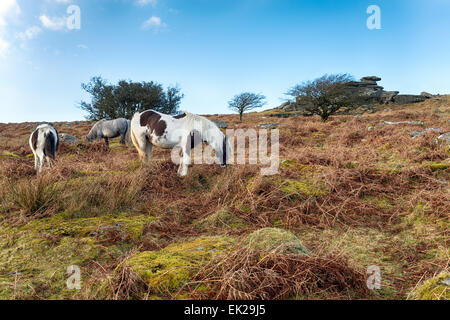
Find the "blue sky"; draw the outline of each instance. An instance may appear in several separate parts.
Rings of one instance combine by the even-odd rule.
[[[76,107],[78,101],[90,99],[81,89],[81,83],[98,74],[112,82],[122,79],[137,81],[157,81],[166,86],[178,84],[186,96],[181,105],[183,110],[202,114],[229,113],[227,103],[237,92],[250,91],[267,95],[267,108],[277,107],[287,97],[282,94],[295,84],[329,73],[349,73],[358,78],[369,75],[377,75],[384,79],[379,83],[389,90],[398,90],[404,93],[418,93],[425,91],[436,93],[450,93],[450,1],[446,0],[290,0],[4,0],[0,0],[0,122],[83,120],[85,114]],[[366,23],[369,16],[366,11],[370,4],[381,8],[381,30],[368,30]],[[69,5],[79,6],[81,21],[80,29],[68,30],[66,23]]]

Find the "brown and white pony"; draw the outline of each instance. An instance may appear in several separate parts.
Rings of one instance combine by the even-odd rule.
[[[141,113],[136,113],[131,120],[131,136],[133,143],[137,150],[140,158],[143,162],[147,162],[150,158],[153,146],[155,146],[166,149],[172,149],[178,147],[182,149],[182,157],[178,171],[179,176],[186,176],[188,172],[188,168],[191,161],[191,149],[201,142],[206,142],[214,149],[216,158],[224,169],[227,165],[227,153],[229,154],[230,147],[226,137],[213,122],[203,117],[189,113],[184,113],[177,116],[166,115],[153,110],[148,110]]]
[[[52,126],[48,124],[42,124],[37,127],[35,131],[31,135],[29,141],[30,147],[34,155],[35,163],[35,170],[39,173],[41,173],[46,159],[50,167],[54,166],[54,161],[56,157],[59,145],[59,139],[57,130]]]

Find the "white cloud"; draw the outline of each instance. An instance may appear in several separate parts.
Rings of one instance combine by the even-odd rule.
[[[0,57],[5,57],[11,45],[5,37],[6,31],[7,22],[7,18],[11,18],[11,16],[18,15],[21,11],[19,6],[16,0],[0,0]]]
[[[153,16],[151,17],[143,23],[142,28],[147,29],[151,28],[156,29],[158,29],[166,27],[166,24],[162,22],[161,18],[156,16]]]
[[[56,0],[57,3],[68,3],[72,2],[72,0]]]
[[[23,32],[21,32],[17,34],[17,38],[21,39],[22,40],[30,40],[34,38],[40,33],[42,32],[42,30],[41,28],[37,26],[34,26],[27,29]]]
[[[79,44],[77,47],[81,49],[88,49],[88,46],[84,44]]]
[[[158,1],[159,0],[138,0],[136,3],[141,6],[144,6],[150,4],[153,6],[157,6],[156,5]]]
[[[6,22],[5,18],[10,14],[14,14],[18,15],[21,11],[19,5],[18,5],[16,0],[1,0],[0,3],[0,27],[6,26]]]
[[[55,17],[51,18],[45,15],[41,15],[39,18],[44,28],[46,28],[52,30],[60,30],[65,28],[66,26],[66,18],[64,17]]]
[[[0,37],[0,57],[2,57],[6,55],[6,53],[8,50],[10,46],[10,44],[5,40]]]

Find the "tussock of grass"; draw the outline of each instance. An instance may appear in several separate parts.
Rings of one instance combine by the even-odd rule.
[[[54,213],[58,209],[59,203],[59,197],[61,190],[57,188],[57,187],[48,176],[40,176],[34,179],[24,180],[16,183],[8,182],[9,194],[9,199],[11,202],[13,209],[18,209],[23,215],[28,216],[40,217]]]

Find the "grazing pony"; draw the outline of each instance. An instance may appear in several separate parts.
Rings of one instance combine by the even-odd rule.
[[[39,173],[41,173],[46,159],[51,168],[54,164],[54,160],[55,160],[59,145],[59,139],[57,130],[52,126],[48,124],[42,124],[37,127],[35,131],[31,135],[29,141],[30,146],[34,155],[35,161],[35,170]]]
[[[182,159],[178,171],[179,176],[186,176],[191,159],[191,149],[201,142],[206,142],[215,150],[215,154],[224,169],[227,165],[227,151],[230,147],[226,137],[213,122],[203,117],[194,114],[186,113],[176,116],[166,115],[153,110],[148,110],[141,113],[136,113],[131,120],[131,136],[133,143],[137,150],[140,158],[143,162],[147,162],[150,158],[153,146],[168,149],[172,149],[179,146],[182,150]],[[198,141],[193,137],[199,137]]]
[[[123,118],[118,119],[109,121],[104,119],[97,122],[92,128],[86,138],[86,141],[92,142],[93,140],[100,139],[104,139],[107,146],[109,147],[109,139],[114,138],[121,136],[121,144],[125,146],[127,132],[129,127],[128,120]]]

